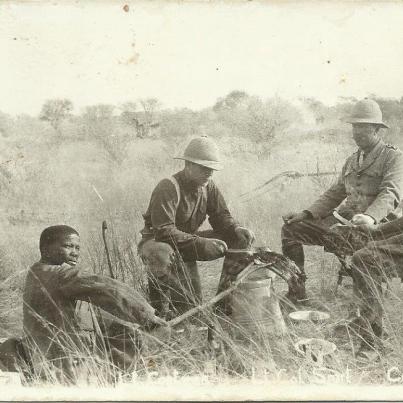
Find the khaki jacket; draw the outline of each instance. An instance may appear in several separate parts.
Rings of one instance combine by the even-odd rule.
[[[364,213],[370,215],[378,222],[386,218],[391,219],[396,218],[396,210],[400,204],[403,186],[403,153],[393,146],[385,144],[381,139],[360,165],[360,151],[355,152],[346,161],[337,182],[307,209],[316,218],[322,218],[331,214],[336,207],[340,214],[349,220],[357,213]]]

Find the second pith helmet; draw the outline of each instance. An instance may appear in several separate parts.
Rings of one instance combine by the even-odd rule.
[[[356,103],[354,107],[351,115],[347,122],[352,124],[357,123],[369,123],[379,125],[380,127],[387,128],[389,127],[382,120],[382,113],[380,108],[377,102],[370,99],[366,98]]]
[[[218,170],[222,169],[221,159],[218,147],[213,140],[209,138],[204,136],[205,137],[199,137],[192,139],[186,148],[182,157],[176,157],[176,159],[180,159],[198,164],[209,168],[214,170]]]

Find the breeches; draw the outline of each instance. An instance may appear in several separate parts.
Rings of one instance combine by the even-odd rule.
[[[162,242],[158,242],[153,239],[141,241],[138,247],[139,254],[146,266],[148,275],[149,295],[151,304],[158,313],[163,312],[166,308],[165,304],[169,301],[170,307],[175,313],[180,314],[201,303],[202,299],[201,283],[198,268],[196,261],[184,262],[179,253],[172,248],[169,244]],[[226,239],[211,230],[198,232],[196,235],[207,238],[223,239],[230,248],[240,248],[244,247],[237,238]],[[213,260],[215,257],[204,256],[203,260]]]
[[[361,308],[361,314],[366,320],[377,328],[382,328],[382,316],[383,312],[382,303],[382,280],[398,275],[401,279],[403,275],[402,269],[403,259],[403,234],[399,234],[385,239],[368,242],[366,246],[354,253],[352,260],[352,273],[355,283],[356,293],[360,300]]]
[[[304,256],[303,245],[315,245],[324,246],[325,250],[340,256],[347,255],[352,255],[354,251],[364,246],[366,240],[360,239],[357,234],[344,227],[343,230],[337,231],[329,230],[331,226],[338,222],[332,215],[320,220],[305,220],[290,224],[283,225],[282,230],[282,246],[283,254],[288,257],[296,263],[303,272],[304,270]]]

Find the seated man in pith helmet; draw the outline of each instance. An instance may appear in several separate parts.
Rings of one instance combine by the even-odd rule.
[[[254,234],[249,230],[241,226],[232,216],[220,191],[211,178],[215,170],[221,169],[220,155],[217,145],[208,137],[199,137],[190,141],[182,157],[177,158],[185,161],[184,169],[176,173],[172,177],[161,180],[152,193],[148,208],[144,216],[145,226],[142,232],[142,239],[138,246],[139,254],[147,265],[149,278],[149,289],[151,305],[164,316],[164,303],[170,293],[170,304],[176,314],[182,313],[200,302],[202,297],[197,261],[210,261],[223,257],[227,248],[248,248],[254,240]],[[212,230],[197,232],[207,216]]]
[[[396,147],[384,143],[379,136],[379,129],[388,127],[382,120],[382,115],[379,105],[374,101],[366,98],[355,105],[348,123],[352,123],[352,135],[359,149],[347,159],[337,182],[324,193],[310,206],[301,212],[292,212],[283,216],[285,224],[282,229],[282,246],[284,255],[290,258],[304,271],[304,256],[303,245],[323,245],[326,249],[334,252],[336,241],[340,241],[340,235],[328,229],[339,221],[334,217],[336,208],[338,214],[355,225],[370,225],[375,224],[396,218],[394,212],[398,207],[402,196],[403,176],[403,154]],[[292,295],[289,290],[288,296],[293,302],[306,299],[305,286],[298,295]]]

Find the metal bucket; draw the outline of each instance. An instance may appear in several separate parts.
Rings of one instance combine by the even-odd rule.
[[[280,309],[278,299],[273,290],[273,280],[275,276],[272,272],[266,269],[261,269],[252,274],[240,284],[237,290],[232,294],[230,302],[231,306],[231,318],[234,324],[244,333],[265,334],[269,333],[284,334],[286,330],[286,326]]]

